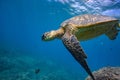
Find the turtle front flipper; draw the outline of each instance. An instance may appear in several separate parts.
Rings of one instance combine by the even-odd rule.
[[[95,80],[94,76],[93,76],[91,71],[88,66],[86,60],[85,60],[87,57],[84,52],[80,45],[79,46],[79,42],[75,36],[76,35],[71,35],[67,33],[65,33],[62,38],[63,43],[68,50],[77,61],[77,62],[81,64],[81,65],[91,77],[93,80]]]

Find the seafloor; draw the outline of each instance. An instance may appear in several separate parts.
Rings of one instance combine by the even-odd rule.
[[[29,57],[26,53],[26,55],[24,54],[23,56],[23,52],[14,50],[9,51],[9,50],[4,49],[0,49],[0,80],[85,80],[85,77],[80,76],[80,74],[76,74],[75,72],[72,72],[63,67],[60,64],[56,63],[55,62],[44,57],[43,57],[40,59],[34,57],[29,55]],[[94,72],[94,75],[97,80],[120,80],[120,67],[107,67],[103,68],[99,70]],[[87,80],[91,80],[90,77],[87,77]]]
[[[26,55],[22,55],[23,52],[17,51],[11,51],[3,49],[0,49],[0,80],[85,80],[79,75],[75,75],[74,71],[73,73],[67,70],[63,67],[60,67],[62,66],[58,64],[51,60],[49,60],[45,58],[40,59],[34,58],[31,56]],[[58,68],[59,65],[59,70]]]

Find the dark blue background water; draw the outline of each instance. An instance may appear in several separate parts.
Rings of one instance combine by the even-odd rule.
[[[46,62],[52,60],[51,64],[55,64],[59,65],[55,67],[57,69],[58,69],[62,67],[66,70],[71,71],[69,72],[74,72],[74,75],[79,75],[79,74],[86,78],[87,74],[83,69],[74,59],[70,54],[65,48],[62,43],[61,40],[56,40],[48,42],[43,42],[41,39],[42,34],[47,31],[58,29],[61,22],[69,18],[79,14],[89,13],[96,14],[103,14],[101,13],[119,18],[120,10],[120,1],[118,0],[118,2],[113,2],[110,4],[101,5],[97,5],[97,10],[93,8],[89,5],[85,4],[85,1],[71,0],[70,1],[66,0],[38,0],[1,0],[0,3],[0,44],[1,50],[7,50],[9,54],[9,51],[16,51],[15,53],[18,51],[22,52],[19,54],[24,55],[28,55],[33,57],[33,58],[39,60],[37,61],[45,60]],[[81,44],[88,57],[87,60],[90,67],[92,71],[97,70],[100,68],[107,66],[120,66],[120,45],[119,47],[120,41],[120,33],[115,40],[110,40],[104,35],[101,36],[88,41],[81,42]],[[78,3],[74,3],[76,2],[75,1],[81,4],[80,5],[76,5]],[[72,80],[78,80],[74,78],[73,78]],[[87,9],[83,9],[84,6]],[[11,57],[15,54],[11,54]],[[41,63],[42,66],[45,63]],[[44,66],[45,67],[49,68],[50,67]],[[54,68],[49,69],[54,70]],[[107,0],[105,1],[109,1],[111,0]],[[75,5],[77,6],[76,8]],[[109,12],[104,12],[107,11]]]

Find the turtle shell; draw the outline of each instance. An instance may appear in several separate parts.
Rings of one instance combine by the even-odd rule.
[[[68,29],[68,28],[72,30],[70,31],[74,31],[71,33],[75,34],[79,41],[80,40],[87,40],[95,37],[105,33],[111,40],[112,39],[117,36],[116,35],[116,34],[113,33],[117,33],[117,27],[115,26],[118,26],[118,19],[112,17],[101,15],[96,15],[88,14],[84,14],[86,15],[82,15],[76,16],[64,21],[61,25],[61,27],[66,28],[64,29]],[[112,35],[112,38],[110,38],[111,37]]]
[[[64,27],[70,24],[74,25],[74,27],[78,28],[89,27],[93,27],[94,25],[98,26],[97,25],[99,26],[101,24],[106,24],[112,22],[113,25],[115,23],[113,22],[118,22],[118,19],[112,17],[101,15],[97,15],[87,14],[83,14],[85,15],[81,15],[73,17],[64,21],[61,25],[61,27]]]

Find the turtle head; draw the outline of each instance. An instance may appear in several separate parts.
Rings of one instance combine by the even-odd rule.
[[[55,31],[51,31],[49,32],[45,32],[42,36],[42,40],[47,41],[48,41],[52,40],[56,38],[56,34]]]
[[[64,30],[65,29],[61,28],[57,30],[53,30],[49,32],[44,33],[42,36],[42,40],[47,41],[54,40],[52,39],[58,38],[62,38],[60,37],[64,34]]]

